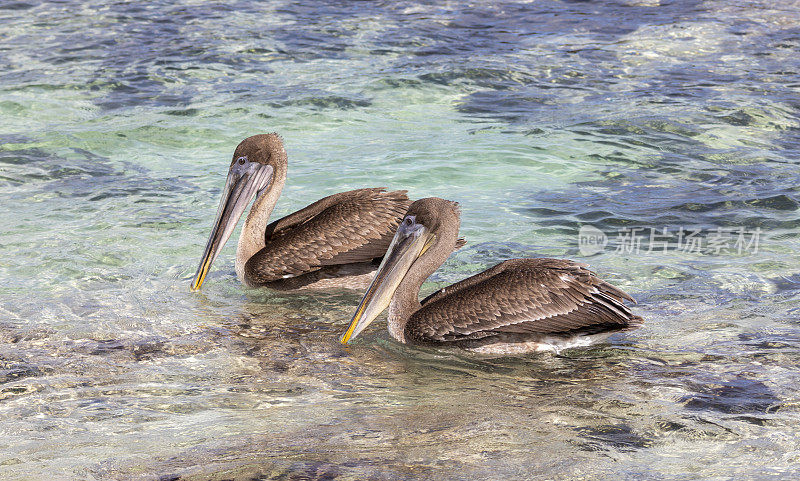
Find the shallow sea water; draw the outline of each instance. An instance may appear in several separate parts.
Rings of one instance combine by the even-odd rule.
[[[0,3],[0,449],[0,479],[796,479],[800,474],[800,237],[800,3],[788,1],[475,2],[167,2],[10,0]],[[462,235],[469,241],[425,284],[426,293],[513,256],[556,256],[580,260],[635,297],[646,326],[589,349],[496,359],[398,345],[379,321],[347,349],[336,342],[360,297],[353,291],[293,294],[244,289],[233,274],[234,241],[223,251],[200,294],[187,289],[207,238],[232,150],[242,138],[271,130],[283,134],[290,159],[288,183],[275,214],[284,215],[330,193],[366,186],[405,188],[413,198],[436,195],[462,203]],[[649,229],[701,229],[706,242],[715,228],[759,233],[758,244],[716,252],[651,248]],[[577,238],[584,224],[606,233],[610,244],[597,255],[582,255]],[[644,237],[641,250],[625,249],[619,233],[638,227]]]

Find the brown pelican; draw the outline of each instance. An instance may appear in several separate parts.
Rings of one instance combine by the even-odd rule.
[[[599,279],[583,265],[568,260],[539,258],[507,260],[485,271],[437,291],[420,302],[418,298],[421,285],[446,259],[459,243],[458,234],[460,222],[458,204],[440,198],[426,198],[414,202],[403,219],[379,268],[357,309],[341,342],[346,344],[366,327],[388,306],[388,327],[391,335],[399,342],[443,346],[455,346],[487,354],[515,354],[582,346],[604,338],[615,332],[633,329],[641,326],[642,318],[633,314],[623,300],[634,300],[621,290]]]
[[[239,280],[250,287],[265,286],[281,289],[338,287],[362,288],[369,283],[369,274],[377,268],[377,261],[383,256],[402,217],[410,203],[404,191],[385,192],[382,188],[361,189],[335,194],[320,200],[299,211],[268,224],[268,220],[284,186],[287,170],[287,156],[280,136],[272,133],[252,136],[242,141],[235,150],[212,231],[191,287],[194,291],[200,288],[213,262],[231,235],[239,219],[252,199],[256,198],[241,231],[236,256],[235,269]]]

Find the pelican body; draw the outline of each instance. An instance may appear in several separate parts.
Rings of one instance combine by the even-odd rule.
[[[256,198],[242,228],[236,252],[235,270],[240,281],[250,287],[264,286],[279,289],[325,288],[330,287],[364,288],[390,243],[395,230],[411,202],[403,191],[386,192],[383,188],[360,189],[331,195],[272,223],[268,221],[284,186],[287,173],[287,156],[280,136],[272,133],[252,136],[242,141],[235,150],[210,237],[191,287],[195,291],[201,287],[212,264],[229,238],[251,199]]]
[[[359,305],[341,342],[346,344],[388,307],[388,328],[391,336],[401,343],[458,347],[486,354],[516,354],[583,346],[603,339],[616,332],[634,329],[642,324],[642,318],[633,314],[624,301],[633,299],[623,291],[601,280],[584,265],[567,260],[542,258],[516,259],[505,261],[485,271],[437,291],[420,302],[419,291],[422,284],[462,242],[458,237],[460,218],[458,204],[440,198],[426,198],[414,202],[403,219],[377,272]]]

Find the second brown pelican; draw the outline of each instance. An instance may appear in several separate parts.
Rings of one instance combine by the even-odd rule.
[[[341,342],[346,344],[388,307],[388,327],[391,335],[400,342],[441,346],[455,346],[487,354],[516,354],[583,346],[602,339],[615,332],[634,329],[641,325],[642,318],[633,314],[623,300],[634,300],[623,291],[599,279],[583,265],[567,260],[542,258],[508,260],[485,271],[437,291],[420,302],[418,297],[421,285],[447,258],[458,245],[460,218],[457,203],[437,198],[425,198],[412,204],[399,227],[373,281],[361,301]]]
[[[301,210],[268,224],[268,220],[282,191],[287,173],[287,156],[280,136],[274,133],[251,136],[242,141],[235,150],[214,224],[198,269],[191,286],[194,291],[200,288],[213,262],[231,235],[239,219],[252,199],[256,199],[242,227],[236,254],[235,270],[240,281],[251,287],[264,286],[280,289],[339,287],[362,288],[369,282],[369,274],[377,268],[377,262],[384,254],[401,219],[411,202],[403,191],[386,192],[380,188],[362,189],[339,193],[324,198]]]

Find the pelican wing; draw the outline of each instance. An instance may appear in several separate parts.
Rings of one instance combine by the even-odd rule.
[[[632,328],[641,324],[642,319],[631,312],[623,300],[634,300],[621,290],[601,280],[583,265],[566,260],[541,258],[537,259],[515,259],[504,262],[488,270],[434,293],[423,301],[423,306],[410,317],[405,329],[406,338],[420,342],[431,341],[443,342],[485,338],[503,333],[533,333],[552,334]]]
[[[365,262],[382,257],[389,245],[396,229],[411,202],[407,198],[405,191],[387,192],[379,187],[339,193],[322,199],[297,212],[270,224],[266,229],[266,246],[247,261],[245,268],[249,278],[258,283],[266,283],[311,272],[326,266]]]

